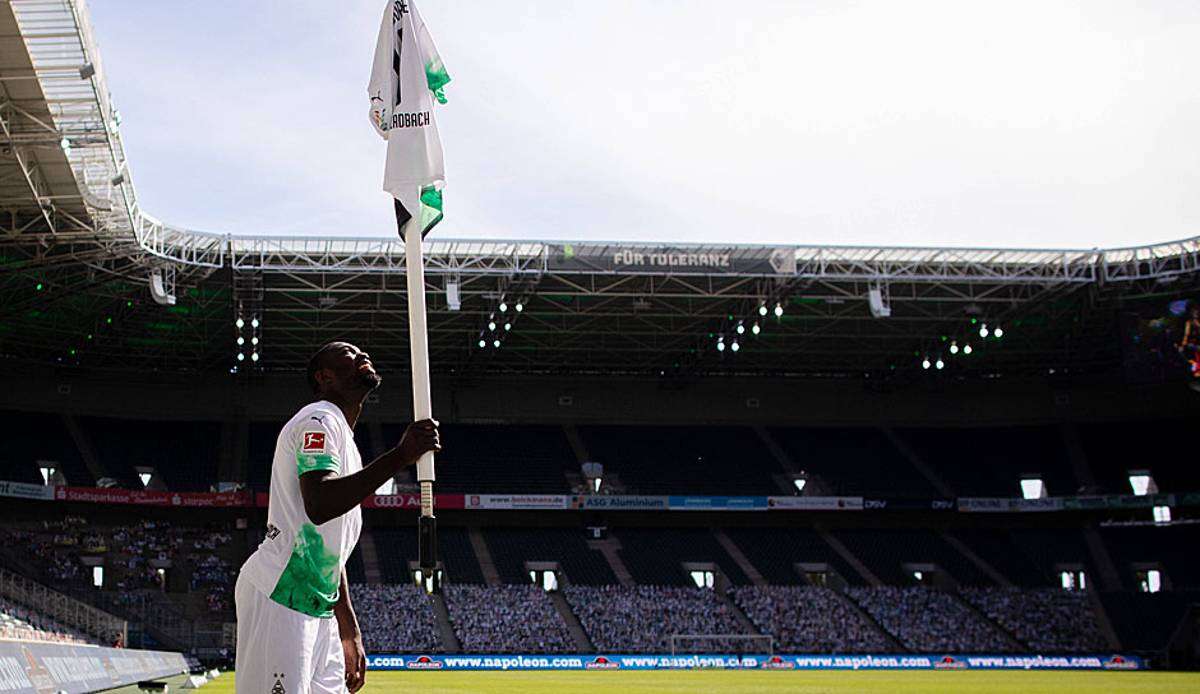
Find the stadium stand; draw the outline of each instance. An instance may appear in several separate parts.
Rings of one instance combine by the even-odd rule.
[[[61,624],[50,618],[0,597],[0,639],[42,641],[68,644],[97,645],[96,640]]]
[[[247,473],[247,486],[253,489],[266,491],[269,487],[271,466],[278,437],[284,423],[283,421],[271,422],[251,421],[248,428]]]
[[[937,491],[907,460],[881,430],[873,428],[821,428],[773,427],[768,430],[770,434],[787,453],[793,462],[816,480],[828,487],[823,494],[880,494],[926,498],[938,496]]]
[[[779,586],[747,587],[743,586],[732,591],[735,601],[760,632],[774,636],[776,652],[844,653],[863,652],[886,652],[894,649],[888,640],[872,622],[850,603],[830,589],[812,586]]]
[[[569,488],[563,471],[579,468],[561,425],[514,425],[446,424],[441,425],[441,437],[447,443],[438,459],[438,490],[446,492],[508,493],[567,493]],[[383,423],[382,427],[384,442],[399,442],[405,424]]]
[[[415,585],[373,585],[351,584],[351,597],[363,636],[364,646],[369,653],[437,652],[442,650],[431,598]]]
[[[812,529],[798,527],[785,529],[773,528],[730,528],[724,531],[769,583],[782,585],[803,583],[804,579],[796,569],[796,563],[825,564],[848,584],[857,585],[862,583],[862,577]]]
[[[10,524],[0,532],[5,546],[0,551],[8,562],[27,568],[28,577],[95,606],[137,622],[149,622],[159,629],[157,638],[172,638],[172,630],[188,627],[183,622],[218,624],[233,619],[232,587],[244,555],[244,545],[232,542],[233,534],[222,524],[206,523],[186,524],[140,518],[134,513],[126,523],[90,521],[80,516],[66,515],[59,520]],[[103,567],[103,585],[93,585],[92,565]]]
[[[914,577],[903,569],[903,564],[934,564],[949,574],[955,583],[966,585],[984,585],[992,583],[978,568],[955,549],[935,534],[928,531],[889,529],[873,529],[869,530],[841,530],[833,533],[881,579],[887,584],[901,586],[914,584]]]
[[[623,528],[613,533],[622,543],[621,556],[637,583],[649,585],[693,585],[683,566],[684,562],[715,564],[729,581],[736,585],[744,585],[750,582],[740,567],[732,560],[707,529],[679,528],[673,529]]]
[[[1023,474],[1035,473],[1041,476],[1050,495],[1063,495],[1077,492],[1080,485],[1074,478],[1067,464],[1067,455],[1059,428],[1054,426],[1021,427],[898,429],[897,434],[960,496],[990,496],[1021,497],[1020,480]]]
[[[1081,529],[1044,527],[1037,529],[1014,529],[1010,533],[1013,543],[1023,550],[1024,555],[1029,557],[1031,562],[1053,578],[1055,566],[1065,563],[1082,566],[1091,576],[1095,574],[1092,560],[1083,537]],[[1054,585],[1059,585],[1056,580]]]
[[[87,469],[61,415],[10,411],[0,411],[0,420],[7,431],[21,432],[22,436],[10,436],[6,445],[7,450],[0,464],[3,480],[37,484],[43,483],[38,467],[38,461],[51,461],[57,463],[68,484],[80,486],[93,486],[95,481]]]
[[[1151,594],[1140,592],[1122,591],[1100,593],[1100,598],[1106,613],[1111,621],[1123,647],[1137,652],[1154,653],[1164,650],[1188,613],[1188,606],[1200,602],[1200,592],[1194,591],[1183,592],[1167,591]]]
[[[574,650],[575,646],[565,623],[545,591],[533,585],[476,586],[468,585],[448,585],[443,592],[453,629],[465,651],[472,652],[562,652]]]
[[[905,588],[887,586],[883,587],[852,587],[847,593],[884,628],[901,642],[905,647],[918,652],[964,653],[969,652],[1009,652],[1015,650],[1014,645],[999,632],[997,628],[965,606],[949,593],[925,587],[911,587]]]
[[[1101,536],[1109,550],[1123,584],[1130,588],[1136,588],[1136,573],[1138,569],[1158,568],[1162,571],[1172,587],[1178,589],[1200,589],[1200,564],[1196,556],[1196,548],[1200,542],[1200,525],[1188,524],[1173,526],[1158,526],[1106,527],[1101,529]]]
[[[1040,652],[1098,652],[1108,647],[1095,616],[1093,606],[1085,592],[1046,588],[1033,590],[978,588],[964,588],[959,594],[965,599],[1031,649]]]
[[[1151,471],[1160,492],[1186,492],[1200,489],[1200,473],[1194,465],[1181,465],[1177,462],[1194,457],[1194,446],[1188,435],[1194,428],[1194,420],[1180,419],[1137,420],[1114,423],[1084,423],[1079,425],[1080,438],[1090,466],[1103,490],[1109,493],[1131,493],[1128,472],[1134,469]]]
[[[785,473],[751,427],[583,426],[577,427],[591,454],[632,493],[715,494],[779,494]],[[1019,480],[1024,473],[1041,474],[1052,497],[1076,493],[1081,487],[1069,465],[1060,427],[1051,425],[980,428],[897,429],[896,434],[960,496],[1020,496]],[[443,438],[454,443],[440,458],[439,491],[470,493],[569,493],[566,472],[577,472],[578,464],[561,425],[508,425],[443,424]],[[85,416],[76,418],[80,432],[107,473],[129,488],[141,488],[133,468],[143,465],[155,467],[170,490],[205,491],[218,481],[217,468],[224,424],[213,421],[164,421]],[[819,493],[927,498],[940,496],[880,429],[773,427],[766,429],[793,462],[805,471]],[[1164,420],[1129,424],[1132,429],[1105,446],[1101,425],[1079,425],[1087,460],[1103,492],[1129,494],[1128,470],[1149,469],[1162,491],[1200,490],[1200,476],[1161,462],[1188,453],[1174,446],[1169,436],[1158,436],[1155,456],[1147,460],[1143,443],[1130,444],[1129,440],[1179,430],[1181,422]],[[14,430],[34,432],[18,440],[0,468],[9,481],[41,483],[35,460],[55,461],[72,486],[93,486],[95,482],[62,415],[7,411],[0,414]],[[268,490],[270,466],[281,421],[250,421],[245,449],[234,455],[246,461],[246,480],[251,489]],[[356,440],[365,462],[378,455],[373,428],[378,426],[384,447],[401,436],[403,424],[364,422],[357,427]]]
[[[582,529],[544,528],[490,528],[483,533],[502,582],[518,584],[530,581],[524,562],[557,562],[568,583],[586,585],[600,585],[616,583],[616,578],[603,556],[587,547]]]
[[[222,426],[214,422],[153,421],[92,417],[80,417],[78,422],[90,441],[102,467],[125,487],[133,489],[143,488],[134,467],[141,466],[154,467],[162,476],[168,489],[179,491],[207,491],[216,480]]]
[[[783,472],[757,434],[749,427],[714,426],[706,427],[618,426],[589,426],[578,429],[592,459],[604,465],[606,473],[616,473],[631,493],[664,494],[710,494],[714,488],[727,495],[778,493],[779,488],[771,476]]]
[[[361,544],[355,547],[347,561],[346,567],[347,579],[352,584],[365,584],[367,581],[361,546]]]
[[[669,652],[671,635],[706,634],[746,634],[729,604],[720,599],[715,591],[697,588],[643,585],[631,588],[615,586],[569,586],[564,589],[564,595],[597,650],[612,652]],[[708,651],[729,649],[729,643],[692,641],[688,648]]]
[[[1031,588],[1042,587],[1057,587],[1059,583],[1052,574],[1052,565],[1039,563],[1030,552],[1014,535],[1014,531],[991,528],[955,528],[947,534],[959,540],[994,569],[1018,586]]]
[[[398,584],[412,582],[408,562],[418,560],[418,549],[416,535],[412,528],[390,528],[381,527],[363,530],[372,533],[384,582]],[[449,582],[464,584],[483,583],[483,576],[465,529],[452,526],[439,528],[439,556],[443,564]]]

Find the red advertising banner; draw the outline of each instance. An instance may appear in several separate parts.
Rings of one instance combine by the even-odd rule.
[[[363,509],[392,509],[405,510],[410,509],[420,511],[420,498],[418,494],[404,493],[406,494],[380,495],[373,495],[366,498],[361,505]],[[464,496],[460,494],[435,494],[435,507],[439,509],[460,510],[464,508]],[[256,492],[255,497],[255,506],[262,508],[268,507],[269,501],[269,495],[265,492]]]
[[[151,490],[132,490],[113,488],[55,487],[54,500],[64,501],[173,507],[247,507],[252,505],[252,495],[248,492],[175,492]]]
[[[362,508],[375,509],[410,509],[420,511],[420,494],[394,494],[392,495],[374,495],[366,498],[362,504]],[[435,509],[464,509],[464,495],[458,494],[434,494]]]

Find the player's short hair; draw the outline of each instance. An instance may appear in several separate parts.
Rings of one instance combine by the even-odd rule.
[[[326,362],[329,355],[340,347],[344,343],[340,341],[332,341],[324,345],[315,352],[310,358],[307,364],[306,375],[308,384],[313,394],[320,395],[320,385],[314,376],[317,372],[326,366]]]

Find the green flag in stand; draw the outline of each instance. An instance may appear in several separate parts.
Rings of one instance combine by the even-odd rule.
[[[388,143],[383,189],[394,197],[397,220],[402,236],[405,224],[414,216],[419,220],[423,235],[443,219],[442,190],[445,178],[443,152],[434,114],[435,102],[445,104],[444,88],[450,78],[413,0],[391,0],[387,5],[380,28],[368,90],[370,101],[370,119],[377,131]]]

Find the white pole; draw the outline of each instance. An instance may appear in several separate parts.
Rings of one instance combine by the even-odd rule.
[[[419,210],[415,210],[413,216],[405,226],[406,273],[413,398],[414,419],[418,421],[432,417],[426,314],[426,301],[423,266],[422,233]],[[431,451],[420,458],[417,465],[417,479],[420,485],[422,516],[433,516],[433,497],[432,484],[435,480],[434,455]]]

